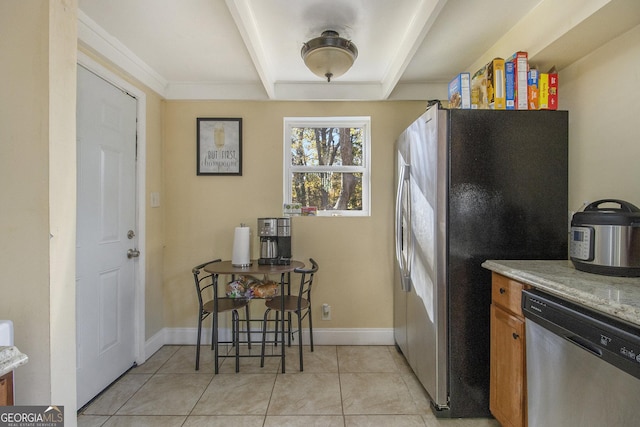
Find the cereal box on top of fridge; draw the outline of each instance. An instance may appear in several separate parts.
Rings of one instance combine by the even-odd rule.
[[[528,53],[523,51],[519,51],[514,53],[511,57],[507,58],[505,61],[514,63],[514,73],[515,109],[518,110],[524,110],[528,109],[527,97],[528,87],[527,83],[529,67],[528,62]]]
[[[471,107],[470,73],[464,72],[457,75],[454,79],[450,81],[448,88],[449,102],[449,108],[454,109],[470,109]]]

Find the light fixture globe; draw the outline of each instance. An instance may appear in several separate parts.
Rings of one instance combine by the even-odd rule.
[[[328,30],[322,33],[320,37],[315,38],[303,44],[301,55],[307,67],[315,74],[320,77],[326,77],[329,83],[332,79],[340,76],[350,69],[358,55],[358,51],[355,45],[349,40],[342,38],[336,31]]]

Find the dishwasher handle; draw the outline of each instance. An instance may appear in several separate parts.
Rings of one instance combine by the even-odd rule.
[[[581,337],[576,335],[566,336],[566,339],[586,351],[602,359],[603,354],[602,349],[591,342]]]

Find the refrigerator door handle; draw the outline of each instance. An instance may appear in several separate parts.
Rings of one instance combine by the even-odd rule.
[[[403,228],[402,224],[403,220],[402,199],[404,192],[409,190],[408,184],[410,176],[410,165],[403,163],[401,167],[396,198],[396,227],[395,232],[396,240],[395,244],[396,248],[396,256],[399,266],[401,278],[401,290],[407,292],[410,290],[409,284],[410,282],[410,251],[409,251],[406,261],[403,255]],[[407,214],[407,225],[410,231],[410,208],[408,205]],[[410,250],[410,242],[405,243]],[[410,233],[408,233],[408,239],[410,239]],[[410,197],[408,199],[410,204]]]

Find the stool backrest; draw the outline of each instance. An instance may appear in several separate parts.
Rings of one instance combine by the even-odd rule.
[[[318,265],[314,259],[310,258],[309,260],[311,264],[311,268],[298,268],[293,271],[300,274],[300,285],[298,293],[298,307],[300,307],[301,299],[306,299],[310,304],[311,298],[311,290],[313,283],[315,273],[318,271]]]
[[[200,264],[196,266],[192,269],[200,311],[202,312],[204,305],[203,297],[203,293],[208,289],[213,287],[212,275],[202,270],[208,264],[221,261],[221,259],[216,259]],[[209,299],[213,298],[213,289],[211,289],[212,294]]]

